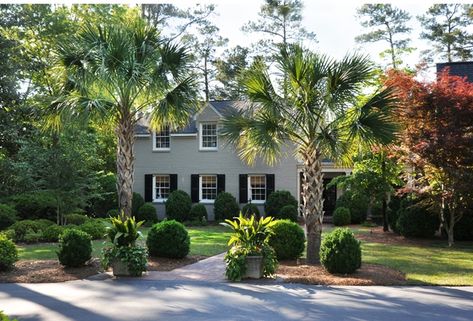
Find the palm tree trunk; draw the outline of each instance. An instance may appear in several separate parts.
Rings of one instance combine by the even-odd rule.
[[[134,164],[133,147],[134,143],[133,130],[133,121],[131,117],[122,116],[119,120],[118,126],[116,131],[118,139],[117,150],[117,182],[118,200],[120,212],[123,211],[125,215],[129,217],[131,216],[134,175]]]
[[[323,217],[324,213],[323,208],[323,178],[320,155],[317,151],[310,151],[307,153],[303,154],[304,168],[303,166],[302,199],[303,199],[302,210],[305,221],[307,236],[307,264],[318,264],[320,261],[320,254],[321,238]]]

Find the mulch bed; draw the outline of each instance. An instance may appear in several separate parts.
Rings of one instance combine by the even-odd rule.
[[[0,272],[0,283],[52,283],[61,282],[84,279],[98,274],[103,271],[97,258],[91,260],[88,264],[82,267],[74,268],[66,268],[59,264],[58,260],[21,260],[17,262],[12,270],[4,272]],[[150,258],[148,262],[148,271],[169,271],[190,264],[194,263],[207,257],[201,256],[189,256],[182,259],[154,258]]]
[[[370,229],[369,233],[360,233],[356,235],[357,239],[367,242],[371,242],[380,243],[391,245],[428,245],[433,241],[430,239],[406,238],[390,231],[388,232],[384,232],[383,227],[380,226],[371,228]]]
[[[320,265],[306,265],[304,259],[296,261],[280,261],[277,272],[277,276],[282,278],[285,282],[324,285],[401,285],[406,283],[405,275],[401,272],[381,265],[369,264],[362,264],[361,268],[353,274],[347,275],[343,275],[339,274],[333,275],[329,273]]]

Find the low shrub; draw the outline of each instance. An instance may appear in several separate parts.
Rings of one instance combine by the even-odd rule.
[[[145,225],[150,226],[158,221],[157,212],[155,206],[151,203],[144,203],[138,210],[136,215],[135,216],[138,221],[145,221]]]
[[[261,217],[260,216],[260,213],[258,208],[259,207],[254,204],[250,203],[246,203],[248,204],[244,205],[241,211],[244,216],[249,217],[252,215],[253,215],[257,218]]]
[[[199,222],[207,221],[207,211],[205,205],[197,203],[192,206],[190,213],[190,218],[192,222],[200,221]]]
[[[6,238],[10,240],[15,241],[15,231],[12,229],[6,229],[8,230],[1,231],[0,234],[5,236]]]
[[[367,212],[368,204],[369,201],[367,197],[363,195],[355,194],[350,191],[346,191],[336,200],[336,208],[340,207],[344,207],[350,209],[351,224],[359,224],[365,221]]]
[[[288,219],[293,222],[297,222],[298,220],[298,210],[296,206],[292,205],[286,205],[281,208],[276,218],[279,219]]]
[[[25,237],[27,233],[39,233],[41,230],[46,228],[47,226],[46,227],[40,223],[36,221],[30,220],[24,220],[16,222],[10,228],[15,231],[15,240],[16,242],[20,242],[25,241]]]
[[[65,215],[66,224],[82,225],[83,224],[89,220],[90,219],[86,216],[81,214],[73,213],[71,214],[69,214]]]
[[[59,250],[57,254],[60,264],[67,267],[76,267],[84,265],[91,258],[92,250],[91,236],[85,232],[80,230],[72,229],[67,229],[60,235],[59,246]]]
[[[106,215],[108,216],[106,217],[115,217],[119,216],[120,213],[118,209],[110,209],[111,210],[108,210]]]
[[[166,214],[169,219],[174,220],[181,222],[187,221],[190,217],[190,213],[192,205],[192,201],[189,195],[185,192],[181,190],[174,190],[169,196],[165,204]]]
[[[1,233],[0,235],[0,271],[5,271],[11,269],[14,265],[14,264],[18,259],[18,254],[17,249],[14,243],[3,235]]]
[[[101,239],[105,237],[106,233],[107,232],[105,227],[102,222],[94,220],[89,220],[79,226],[78,229],[85,232],[89,234],[93,240]]]
[[[234,196],[227,192],[220,192],[217,196],[214,203],[214,208],[215,220],[233,219],[233,218],[238,216],[240,212],[240,209],[236,200]]]
[[[37,243],[42,241],[42,230],[40,230],[37,232],[31,231],[33,230],[28,230],[24,237],[23,241],[28,244]]]
[[[305,248],[305,235],[303,229],[296,223],[292,222],[289,220],[277,220],[271,228],[274,234],[271,235],[269,239],[269,244],[275,251],[278,260],[293,259],[299,258],[302,254]]]
[[[0,204],[0,230],[2,230],[6,229],[15,223],[18,219],[16,210],[11,206],[4,204]]]
[[[7,203],[15,208],[18,214],[21,219],[41,219],[41,218],[54,220],[56,217],[56,208],[57,204],[54,195],[49,192],[45,191],[37,191],[15,195],[7,199]]]
[[[417,202],[413,201],[407,202],[408,201],[402,203],[401,207],[398,212],[397,228],[399,229],[400,234],[406,237],[411,237],[432,238],[438,229],[440,224],[438,216],[430,212],[424,207]]]
[[[271,193],[268,197],[265,204],[265,212],[266,216],[271,216],[276,218],[280,218],[279,214],[282,208],[287,205],[292,205],[297,208],[298,204],[296,199],[292,195],[289,191],[279,190],[281,191],[276,191]]]
[[[154,225],[149,232],[146,242],[150,256],[173,258],[183,258],[189,253],[190,247],[190,238],[186,229],[181,223],[173,220],[168,220],[161,222]]]
[[[347,228],[337,228],[325,235],[322,241],[320,252],[320,259],[321,263],[328,272],[333,274],[334,273],[347,274],[355,272],[359,268],[361,267],[361,249],[360,242],[355,238],[353,233]]]
[[[132,201],[132,216],[139,217],[139,210],[145,203],[145,202],[142,196],[138,193],[134,192],[133,194]]]
[[[40,228],[40,230],[43,230],[52,225],[56,224],[56,223],[50,220],[46,219],[36,219],[38,220],[34,220],[38,225]]]
[[[342,226],[350,224],[351,220],[350,210],[347,208],[343,207],[339,207],[337,208],[336,208],[333,214],[333,224],[336,226]]]
[[[65,229],[61,226],[55,224],[50,226],[49,226],[44,230],[42,231],[41,236],[41,240],[47,242],[58,242],[60,236],[64,230]]]
[[[0,321],[18,321],[18,319],[14,318],[16,319],[12,319],[3,313],[4,312],[0,310]]]

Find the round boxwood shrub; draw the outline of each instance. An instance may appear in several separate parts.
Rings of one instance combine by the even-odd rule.
[[[347,228],[337,228],[325,235],[322,241],[320,252],[320,262],[329,273],[336,273],[347,274],[355,272],[359,268],[361,267],[361,249],[360,242],[356,239],[351,231]]]
[[[65,215],[66,223],[67,224],[81,225],[88,221],[90,219],[86,216],[81,214],[71,213],[73,214],[69,214]]]
[[[91,236],[87,233],[80,230],[74,229],[67,229],[60,235],[59,246],[59,250],[57,254],[59,261],[63,266],[70,267],[76,267],[84,265],[91,257],[92,251],[92,247]]]
[[[27,233],[41,233],[41,231],[47,227],[40,223],[41,222],[30,220],[23,220],[17,222],[13,224],[10,228],[15,231],[15,241],[20,242],[25,241],[25,237]]]
[[[151,203],[144,203],[138,210],[136,216],[137,221],[145,221],[145,225],[150,226],[158,221],[157,212],[155,206]]]
[[[2,230],[6,229],[12,225],[17,221],[17,214],[16,210],[12,207],[8,205],[4,204],[0,204],[0,230]]]
[[[44,191],[37,191],[15,195],[7,199],[7,203],[15,208],[18,214],[21,219],[38,219],[42,218],[47,219],[56,219],[56,206],[57,206],[55,197],[50,192]]]
[[[296,199],[292,195],[289,191],[279,190],[281,191],[276,191],[271,193],[268,197],[265,204],[265,210],[266,216],[271,216],[276,218],[280,218],[279,214],[282,208],[287,205],[292,205],[297,208],[298,204]]]
[[[275,251],[278,260],[291,259],[295,259],[299,258],[302,254],[304,250],[305,246],[305,235],[303,229],[296,223],[292,222],[289,220],[277,220],[271,228],[274,234],[270,236],[269,244]]]
[[[333,214],[333,224],[336,226],[342,226],[350,224],[351,220],[350,210],[347,208],[343,207],[339,207],[337,208],[336,208]]]
[[[346,191],[336,200],[336,208],[340,207],[344,207],[349,209],[351,218],[351,224],[359,224],[365,221],[367,212],[368,204],[369,200],[365,195],[355,194],[350,191]]]
[[[133,192],[132,203],[132,216],[138,217],[139,215],[139,210],[145,203],[145,202],[142,196],[138,193]]]
[[[58,242],[60,236],[64,230],[64,228],[63,227],[56,224],[49,226],[41,232],[41,240],[47,242]]]
[[[244,205],[241,211],[244,216],[249,217],[252,215],[253,215],[257,218],[261,217],[260,216],[260,213],[258,208],[259,207],[254,204],[250,203],[246,203],[248,204]]]
[[[11,269],[14,265],[14,264],[18,259],[18,253],[15,245],[11,240],[7,239],[4,235],[0,234],[0,271],[5,271]]]
[[[297,222],[298,218],[298,210],[296,206],[292,205],[285,205],[287,206],[283,206],[279,212],[277,219],[288,219],[292,221],[293,222]]]
[[[181,190],[174,190],[169,196],[165,204],[166,214],[169,219],[178,220],[176,221],[183,222],[189,220],[190,216],[190,213],[192,205],[192,201],[189,195],[185,192]]]
[[[190,212],[190,219],[194,221],[206,221],[207,219],[207,211],[205,205],[201,204],[198,203],[198,204],[193,205]]]
[[[149,232],[146,242],[150,256],[173,258],[183,258],[189,253],[190,247],[190,238],[187,231],[184,226],[184,225],[174,220],[167,220],[162,222],[161,222],[154,225]]]
[[[233,219],[239,215],[240,209],[236,200],[234,196],[227,192],[220,192],[217,196],[214,203],[214,208],[215,220]]]
[[[399,211],[397,224],[400,234],[406,237],[413,237],[432,238],[438,229],[440,224],[438,216],[429,212],[429,211],[418,203],[412,202],[403,202]]]
[[[91,236],[91,238],[95,240],[104,238],[104,237],[106,233],[106,229],[102,222],[94,220],[89,220],[79,226],[78,229],[87,233]]]

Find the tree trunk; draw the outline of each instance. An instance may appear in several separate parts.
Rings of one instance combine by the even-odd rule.
[[[387,197],[386,193],[385,193],[382,200],[382,208],[383,226],[383,231],[388,233],[389,229],[387,217]]]
[[[455,211],[453,210],[451,210],[449,217],[449,221],[447,233],[448,237],[448,245],[449,247],[453,246],[454,242],[454,234],[455,216]]]
[[[307,236],[307,264],[318,264],[320,261],[320,254],[319,256],[321,241],[322,225],[324,212],[323,211],[323,178],[320,155],[317,151],[309,151],[303,155],[304,165],[303,171],[302,194],[303,203],[302,206],[302,210],[305,221]]]
[[[368,222],[372,222],[372,210],[374,202],[374,197],[372,196],[370,196],[367,210],[367,214],[366,221]]]
[[[134,143],[133,130],[133,120],[131,116],[127,115],[121,115],[116,132],[118,138],[117,149],[117,184],[118,200],[120,213],[123,211],[126,216],[131,217],[133,185],[134,179],[134,164],[133,147]]]

